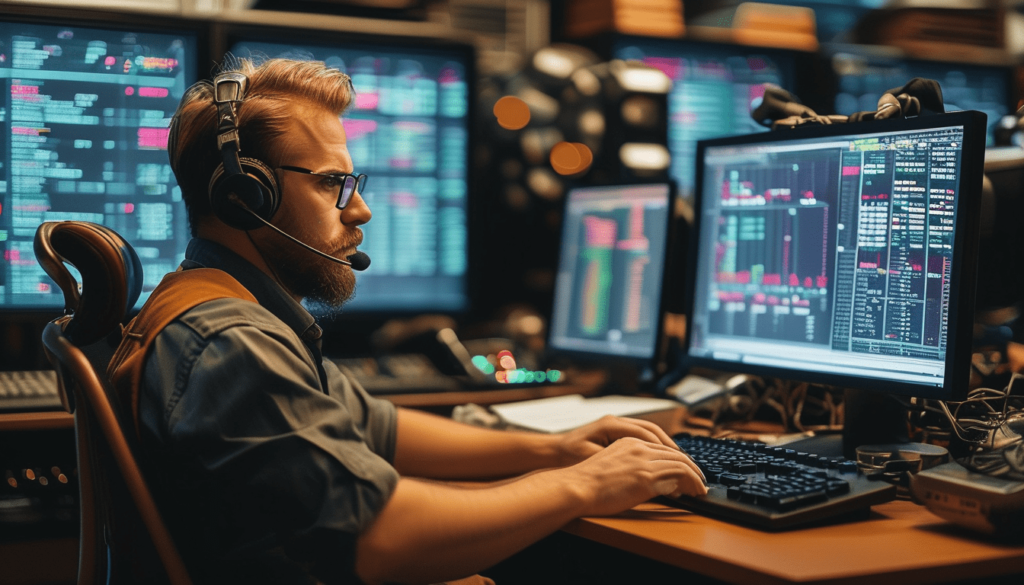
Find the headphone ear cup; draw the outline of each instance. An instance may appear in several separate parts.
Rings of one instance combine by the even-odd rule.
[[[241,157],[240,161],[243,174],[226,174],[223,163],[217,167],[211,179],[209,193],[212,211],[222,222],[232,228],[247,231],[261,227],[265,224],[245,210],[246,208],[265,220],[269,221],[277,211],[280,201],[279,189],[273,170],[257,159]],[[236,196],[237,202],[231,199],[232,192]]]

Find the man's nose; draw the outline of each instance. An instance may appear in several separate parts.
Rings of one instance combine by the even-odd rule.
[[[372,213],[360,193],[356,192],[349,203],[341,213],[341,222],[346,225],[361,225],[367,223],[372,218]]]

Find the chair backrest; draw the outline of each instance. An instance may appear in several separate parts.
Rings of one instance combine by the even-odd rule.
[[[130,425],[105,376],[106,364],[115,348],[105,340],[117,334],[142,290],[142,269],[137,254],[120,235],[106,227],[84,221],[44,222],[37,231],[34,246],[39,263],[61,288],[65,297],[65,315],[44,327],[43,343],[48,357],[55,368],[65,405],[75,418],[81,516],[78,584],[161,582],[191,584],[188,573],[162,519],[135,457],[134,434],[124,432]],[[82,290],[64,263],[71,263],[82,275]]]

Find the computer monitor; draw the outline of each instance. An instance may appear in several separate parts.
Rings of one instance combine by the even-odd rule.
[[[975,111],[914,118],[814,127],[699,142],[697,210],[687,277],[692,292],[685,355],[691,365],[830,385],[947,400],[966,396],[969,377],[986,116]]]
[[[196,81],[199,52],[205,42],[202,26],[168,19],[135,20],[122,16],[71,19],[66,12],[0,16],[0,82],[5,99],[0,104],[4,135],[0,143],[0,245],[4,261],[0,266],[0,312],[57,312],[64,304],[62,292],[44,272],[34,257],[33,240],[36,229],[45,220],[84,220],[106,225],[124,236],[137,251],[143,264],[145,285],[138,307],[166,272],[173,271],[183,257],[189,236],[186,212],[166,155],[168,124],[185,89]]]
[[[763,85],[768,82],[793,92],[796,52],[725,44],[632,37],[618,37],[613,44],[612,56],[617,59],[641,61],[666,73],[673,80],[673,87],[668,97],[668,145],[671,155],[669,175],[677,183],[681,197],[688,199],[694,194],[694,168],[696,141],[703,139],[749,133],[767,130],[751,119],[750,112],[759,105],[764,93]]]
[[[616,364],[637,366],[642,374],[652,373],[660,338],[663,294],[674,193],[669,183],[573,188],[567,193],[549,331],[548,348],[550,352],[611,365]]]
[[[1015,82],[1016,68],[1012,66],[987,65],[910,59],[850,49],[826,52],[829,57],[834,78],[834,114],[847,115],[860,111],[876,111],[880,96],[889,89],[900,87],[915,77],[933,79],[940,84],[946,111],[971,110],[981,111],[988,116],[987,146],[994,146],[994,131],[1003,116],[1012,113],[1012,107],[1016,102],[1013,92]]]
[[[470,127],[474,64],[472,47],[424,40],[378,38],[361,40],[354,36],[291,30],[241,29],[227,32],[227,49],[236,57],[318,59],[351,75],[356,94],[353,104],[342,117],[355,170],[369,176],[363,196],[374,215],[362,228],[365,237],[361,249],[371,257],[372,265],[358,276],[355,297],[345,306],[343,315],[443,313],[458,314],[469,310]]]

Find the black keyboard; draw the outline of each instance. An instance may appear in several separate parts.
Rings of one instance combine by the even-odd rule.
[[[441,374],[425,355],[418,354],[398,354],[371,358],[341,358],[332,360],[344,373],[361,384],[365,390],[371,394],[420,393],[429,392],[451,392],[461,390],[460,385],[454,378]]]
[[[51,411],[63,409],[56,380],[56,372],[52,370],[36,370],[32,371],[0,371],[0,412]]]
[[[866,515],[870,506],[893,500],[896,494],[896,486],[880,481],[870,480],[860,473],[855,462],[839,457],[826,457],[782,447],[774,447],[763,444],[693,436],[684,433],[675,436],[674,440],[700,467],[708,481],[708,495],[699,497],[666,498],[674,505],[701,513],[771,530],[787,529],[808,524]]]

